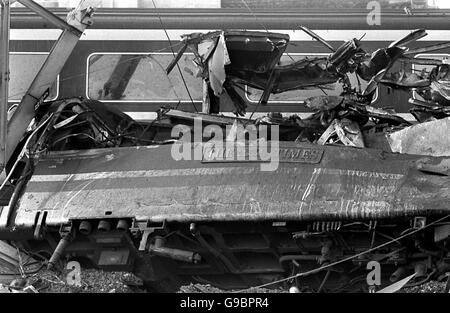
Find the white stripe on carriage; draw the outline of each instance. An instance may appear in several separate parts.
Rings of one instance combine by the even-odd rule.
[[[247,175],[254,174],[259,171],[259,167],[223,167],[219,168],[190,168],[182,169],[160,170],[132,171],[93,172],[89,173],[50,175],[34,175],[29,182],[66,182],[90,180],[115,179],[132,178],[165,177],[188,176],[222,175],[226,174]],[[322,174],[380,179],[399,180],[405,176],[402,174],[373,172],[353,170],[337,169],[318,168],[314,169]],[[294,175],[300,172],[305,174],[306,168],[280,168],[276,173],[280,175],[284,173]]]
[[[168,41],[165,32],[161,29],[87,29],[80,40],[99,41],[123,41],[127,40],[138,41]],[[403,37],[411,32],[408,30],[397,30],[394,29],[390,30],[313,30],[320,36],[328,41],[345,41],[354,38],[359,38],[365,35],[363,41],[394,41]],[[57,40],[62,30],[54,29],[11,29],[10,40],[29,40],[33,41],[40,40]],[[291,41],[314,41],[311,37],[305,33],[299,30],[283,29],[285,30],[270,30],[270,32],[289,34]],[[444,41],[450,38],[450,30],[427,30],[428,36],[419,40],[424,41]],[[215,30],[209,29],[168,29],[168,34],[172,40],[180,40],[182,35],[197,32],[209,32]]]
[[[201,176],[208,175],[231,174],[253,174],[256,168],[228,167],[224,168],[191,168],[181,169],[159,170],[131,171],[94,172],[87,173],[52,175],[34,175],[30,181],[31,182],[51,182],[72,181],[95,180],[109,179],[132,178],[162,177],[185,176]]]

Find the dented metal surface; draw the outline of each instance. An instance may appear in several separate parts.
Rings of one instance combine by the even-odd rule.
[[[199,161],[172,161],[170,157],[171,146],[108,149],[83,153],[55,153],[41,159],[15,212],[14,223],[17,227],[33,227],[37,211],[47,211],[47,225],[55,225],[66,223],[72,219],[83,219],[107,217],[134,217],[138,220],[191,222],[200,221],[290,220],[362,219],[403,217],[424,214],[444,214],[450,212],[447,205],[450,195],[450,178],[426,174],[417,170],[413,163],[418,157],[396,155],[374,150],[327,146],[322,148],[290,144],[286,149],[291,150],[299,148],[325,151],[321,160],[317,165],[304,162],[296,163],[296,157],[281,159],[279,169],[274,172],[261,172],[257,164],[240,162],[206,164]]]
[[[411,126],[387,135],[390,146],[393,152],[408,154],[424,155],[440,157],[445,156],[450,157],[450,118],[445,118]]]

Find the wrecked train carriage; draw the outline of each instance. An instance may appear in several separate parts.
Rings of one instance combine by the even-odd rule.
[[[200,117],[208,125],[230,126],[239,123],[274,123],[276,116],[264,121],[242,120],[214,115],[162,110],[159,120],[149,123],[137,122],[98,102],[79,99],[67,99],[38,109],[35,129],[18,148],[28,153],[14,170],[9,181],[14,192],[0,214],[0,235],[2,239],[18,241],[25,249],[49,255],[49,265],[57,266],[60,257],[77,259],[85,265],[110,270],[129,270],[141,277],[152,290],[173,291],[183,284],[196,281],[228,289],[243,288],[273,282],[290,274],[346,260],[327,272],[321,271],[302,279],[301,284],[313,290],[339,291],[354,290],[355,278],[365,272],[365,263],[372,260],[381,261],[386,269],[383,283],[401,278],[397,274],[419,269],[418,278],[437,276],[448,269],[449,257],[445,249],[450,230],[444,219],[448,214],[449,182],[446,169],[448,157],[428,157],[395,153],[374,149],[361,149],[339,145],[320,145],[298,140],[303,127],[317,128],[316,119],[285,121],[281,125],[292,138],[289,142],[255,140],[245,146],[233,140],[223,145],[201,137],[189,146],[187,156],[178,160],[173,156],[183,148],[183,140],[173,141],[171,130],[177,123],[188,127],[189,134]],[[258,149],[265,141],[269,147],[270,155]],[[263,46],[272,45],[260,35],[255,37]],[[261,71],[273,70],[276,58],[272,62]],[[392,239],[409,233],[414,234],[397,240]],[[237,37],[237,44],[243,46],[242,37]],[[380,245],[382,249],[369,250]]]
[[[286,49],[289,42],[289,36],[283,34],[245,31],[237,30],[228,30],[201,34],[195,33],[183,37],[183,46],[172,63],[167,68],[168,74],[172,71],[183,54],[189,49],[196,56],[195,61],[199,68],[198,76],[204,80],[204,95],[203,102],[208,108],[206,113],[217,113],[223,93],[227,96],[235,107],[235,112],[240,115],[244,115],[246,111],[246,102],[243,98],[242,92],[247,86],[263,91],[259,103],[266,104],[271,94],[312,87],[325,86],[336,83],[343,75],[329,68],[339,61],[328,64],[328,57],[302,60],[285,64],[280,64],[280,59]]]
[[[47,251],[49,256],[64,247],[63,255],[105,270],[132,270],[154,290],[175,290],[181,285],[194,281],[207,283],[227,289],[246,288],[283,278],[301,265],[303,271],[346,258],[386,242],[400,235],[420,229],[448,214],[449,178],[445,172],[437,172],[448,159],[388,153],[380,150],[354,148],[342,146],[324,146],[281,141],[276,160],[279,164],[275,171],[262,171],[263,160],[256,161],[222,160],[218,156],[228,156],[226,145],[221,152],[217,146],[198,142],[192,146],[191,160],[174,161],[173,150],[182,148],[179,143],[170,144],[63,151],[50,151],[41,156],[17,203],[2,210],[2,237],[14,240],[21,238],[22,245],[31,251]],[[415,267],[426,268],[425,275],[446,269],[448,255],[439,248],[447,242],[450,230],[447,224],[443,223],[428,228],[417,235],[401,240],[334,268],[324,290],[352,290],[351,282],[354,277],[346,277],[345,272],[353,270],[360,274],[365,272],[365,262],[375,259],[383,263],[388,276],[401,267],[413,272]],[[316,278],[306,278],[303,284],[317,290]],[[196,149],[200,149],[201,159],[195,160]],[[240,146],[234,143],[235,152]],[[320,280],[324,273],[317,273]]]

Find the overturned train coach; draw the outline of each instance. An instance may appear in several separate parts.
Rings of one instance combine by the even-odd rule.
[[[211,155],[209,144],[199,142],[192,144],[191,158],[176,161],[172,155],[181,148],[177,143],[158,144],[82,150],[49,151],[39,156],[39,161],[32,165],[24,163],[10,202],[1,212],[1,238],[19,242],[24,249],[47,257],[54,266],[60,256],[80,261],[84,265],[109,270],[134,271],[152,290],[173,291],[183,284],[194,282],[206,283],[226,289],[239,289],[273,282],[293,274],[306,272],[338,262],[339,264],[300,279],[299,284],[317,290],[326,274],[327,280],[323,291],[355,290],[361,274],[365,283],[367,262],[377,261],[383,264],[384,283],[400,279],[402,274],[417,272],[418,282],[432,276],[436,278],[448,270],[450,258],[447,248],[450,232],[448,200],[450,196],[448,169],[448,159],[390,153],[374,149],[364,149],[341,146],[323,146],[291,142],[269,142],[269,146],[280,144],[275,158],[279,163],[275,170],[262,171],[263,160],[257,161],[221,160]],[[201,159],[193,158],[200,146]],[[215,150],[214,156],[228,153]]]
[[[392,153],[385,150],[289,141],[267,141],[277,167],[264,171],[267,160],[258,155],[250,160],[251,149],[243,151],[246,158],[219,158],[241,148],[238,143],[228,144],[222,150],[210,146],[201,135],[183,152],[184,158],[173,156],[185,147],[172,139],[172,127],[177,124],[191,126],[200,116],[205,124],[232,125],[235,119],[214,115],[165,110],[156,122],[137,122],[117,110],[99,102],[74,98],[39,105],[34,115],[36,126],[17,145],[6,167],[7,178],[2,185],[2,206],[0,216],[0,239],[13,241],[34,256],[47,259],[49,265],[58,268],[60,260],[74,259],[87,266],[109,270],[132,271],[142,279],[151,291],[173,291],[190,282],[209,284],[225,289],[241,289],[257,286],[277,287],[296,284],[314,291],[352,291],[366,288],[367,262],[376,261],[382,264],[382,284],[386,285],[416,272],[412,285],[440,276],[450,269],[449,239],[450,227],[448,204],[450,196],[449,158]],[[35,107],[34,103],[23,100],[15,114],[23,107]],[[13,115],[8,126],[18,124]],[[51,54],[65,53],[56,47]]]

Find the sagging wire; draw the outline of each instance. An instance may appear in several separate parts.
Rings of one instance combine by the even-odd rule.
[[[196,106],[188,87],[183,75],[183,74],[179,65],[178,63],[178,61],[176,65],[182,80],[187,92],[191,102],[196,112],[200,112],[199,111]],[[169,43],[169,46],[171,50],[174,57],[176,57],[175,51],[173,50],[170,37],[169,36],[167,30],[164,25],[160,14],[158,10],[157,13],[156,11],[157,15],[162,28],[164,31]],[[156,5],[154,1],[155,0],[151,0],[155,9],[157,9]]]
[[[393,243],[408,237],[414,234],[422,231],[443,221],[450,217],[450,215],[448,215],[420,228],[416,229],[415,230],[400,236],[394,239],[364,251],[343,259],[337,261],[323,266],[318,268],[301,273],[285,278],[277,280],[272,282],[249,288],[237,291],[234,293],[241,293],[254,288],[262,288],[274,285],[294,279],[318,273],[324,270],[332,267],[355,259],[389,245]]]
[[[327,96],[329,95],[325,92],[324,88],[321,88],[323,87],[318,85],[317,87],[323,92],[325,96]]]
[[[116,64],[123,64],[133,60],[140,59],[144,57],[150,57],[153,55],[151,54],[159,53],[165,51],[169,49],[173,51],[173,48],[179,47],[184,43],[180,42],[175,44],[174,44],[158,50],[154,51],[149,54],[145,54],[137,56],[134,58],[129,58],[125,61],[119,62]],[[86,73],[85,72],[83,73],[77,74],[65,77],[66,78],[61,78],[60,77],[59,82],[71,81],[70,80],[81,77],[86,77]],[[26,89],[22,89],[18,93],[11,95],[9,95],[9,98],[11,98],[23,96],[23,93],[26,92]],[[97,73],[102,71],[106,69],[110,69],[110,66],[103,66],[105,67],[101,67],[98,69],[93,71],[89,71],[90,74]],[[47,85],[48,84],[42,85],[37,87],[42,87]],[[13,100],[8,100],[11,101]]]
[[[52,143],[52,147],[53,147],[60,142],[73,137],[84,136],[90,139],[96,143],[98,143],[98,140],[90,135],[85,133],[75,133],[77,134],[72,134],[61,137],[57,139],[57,140]],[[106,142],[110,141],[111,140],[107,139]]]
[[[259,19],[252,9],[250,8],[245,0],[241,0],[241,1],[245,6],[250,13],[251,14],[253,15],[255,19],[264,29],[268,34],[269,32],[267,28]],[[264,95],[264,92],[260,99],[255,108],[251,114],[246,124],[250,123],[251,120],[258,109],[263,99]],[[294,62],[295,62],[294,58],[288,53],[286,53],[287,56]],[[275,74],[272,71],[271,75]]]
[[[176,91],[175,86],[172,82],[169,76],[170,75],[166,75],[168,81],[171,86],[175,96],[178,100],[179,101],[177,107],[181,102],[182,101],[180,96],[178,95]],[[165,71],[165,70],[161,63],[159,62],[154,58],[151,55],[147,57],[149,58],[156,62],[156,63],[160,68],[164,73]],[[191,101],[193,101],[192,97],[191,96]],[[182,77],[183,79],[183,76]]]
[[[249,13],[253,15],[255,19],[264,29],[267,33],[269,33],[268,29],[260,20],[251,8],[250,8],[245,0],[241,0],[241,1],[245,6],[249,12]],[[294,62],[295,62],[294,58],[288,53],[286,53],[287,56]]]
[[[255,13],[250,7],[245,0],[241,0],[242,2],[250,13],[251,14],[252,14],[255,19],[264,30],[268,33],[269,33],[269,31],[265,25],[263,24]],[[285,54],[293,61],[291,62],[295,62],[294,58],[288,53]]]
[[[9,181],[15,170],[18,165],[24,156],[27,154],[28,146],[30,143],[32,138],[50,121],[53,116],[53,113],[48,116],[49,117],[34,130],[28,138],[24,146],[16,160],[14,164],[10,170],[7,176],[0,187],[1,191]]]

